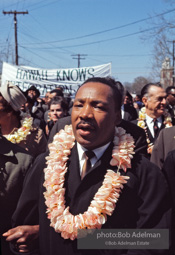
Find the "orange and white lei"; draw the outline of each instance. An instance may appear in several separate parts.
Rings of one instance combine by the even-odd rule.
[[[145,124],[146,114],[146,108],[144,107],[143,106],[139,112],[139,117],[137,125],[145,130],[147,144],[148,144],[147,152],[150,154],[152,153],[153,147],[154,146],[152,142],[151,144],[149,137],[148,136],[147,125]],[[172,126],[172,120],[170,115],[165,108],[164,117],[164,122],[165,128],[173,127]]]
[[[18,130],[14,132],[14,133],[6,135],[4,135],[6,139],[15,144],[15,143],[19,143],[24,140],[26,140],[26,138],[30,133],[31,135],[31,131],[33,127],[32,126],[33,122],[33,118],[29,115],[27,116],[22,118],[21,123],[21,127],[17,129]]]
[[[110,164],[118,167],[117,173],[112,170],[107,170],[102,185],[98,190],[88,208],[83,214],[73,215],[69,212],[69,207],[65,207],[65,190],[64,186],[65,178],[65,173],[67,172],[67,168],[66,164],[75,140],[72,129],[72,125],[68,126],[65,126],[65,129],[56,134],[52,143],[49,145],[50,153],[48,157],[46,157],[47,163],[47,168],[44,169],[45,177],[44,187],[46,188],[46,192],[44,192],[45,202],[47,208],[46,212],[51,223],[49,224],[65,239],[69,239],[74,240],[77,236],[78,229],[93,229],[98,228],[99,230],[107,220],[107,215],[111,216],[114,210],[120,194],[123,184],[127,183],[129,177],[120,175],[119,170],[121,168],[126,172],[127,168],[131,168],[131,162],[132,154],[134,154],[134,141],[131,135],[126,133],[124,129],[120,127],[115,129],[114,145],[112,153],[112,157]]]

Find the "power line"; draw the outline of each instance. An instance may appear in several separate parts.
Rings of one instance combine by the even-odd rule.
[[[44,7],[52,4],[57,2],[58,4],[58,0],[54,1],[53,1],[48,4],[43,5],[32,9],[30,11],[36,10],[36,9]],[[42,0],[41,2],[43,2]],[[62,0],[60,0],[60,1],[61,1]]]
[[[18,65],[18,47],[17,32],[17,19],[16,15],[21,14],[28,14],[28,11],[24,12],[12,11],[5,12],[7,11],[3,11],[3,13],[4,15],[9,14],[13,14],[14,16],[14,23],[15,37],[15,51],[16,61],[16,65]]]
[[[150,31],[159,27],[158,26],[151,28],[147,29],[132,33],[121,36],[111,38],[97,41],[86,43],[79,44],[75,45],[65,46],[57,46],[59,47],[55,46],[54,48],[56,49],[57,48],[70,48],[84,46],[90,45],[94,44],[101,43],[105,42],[119,39],[124,38],[135,35]],[[50,49],[52,48],[47,47],[43,47],[42,49]],[[29,47],[33,49],[41,49],[41,48],[42,47],[38,48],[34,47],[36,48]]]
[[[38,44],[42,44],[53,43],[69,41],[74,40],[80,39],[96,35],[108,32],[119,29],[127,27],[135,24],[140,23],[144,21],[148,20],[164,15],[168,14],[175,11],[175,7],[174,9],[170,10],[167,11],[156,15],[152,17],[142,19],[129,23],[119,26],[112,28],[111,28],[97,32],[81,36],[65,39],[61,40],[45,42],[41,43],[36,43]],[[33,44],[37,44],[35,43],[30,43]]]
[[[27,51],[28,51],[36,56],[37,56],[42,59],[48,61],[46,62],[50,62],[51,64],[58,65],[54,62],[53,62],[49,59],[43,58],[45,57],[38,55],[40,54],[35,53],[32,51],[24,47],[20,46],[22,48]]]

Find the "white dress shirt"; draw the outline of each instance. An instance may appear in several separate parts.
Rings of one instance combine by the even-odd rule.
[[[154,137],[154,118],[152,118],[146,114],[146,123],[153,137]],[[161,115],[158,119],[157,117],[157,122],[158,128],[160,128],[162,124],[162,119]]]
[[[92,168],[95,164],[101,157],[105,151],[108,147],[110,143],[110,142],[98,148],[93,150],[93,151],[95,155],[94,157],[90,159]],[[83,165],[85,161],[85,157],[84,153],[87,149],[82,146],[77,142],[77,147],[79,158],[80,174],[81,175]]]

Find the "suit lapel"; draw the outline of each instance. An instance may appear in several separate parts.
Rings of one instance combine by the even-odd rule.
[[[73,198],[77,189],[81,182],[80,174],[79,161],[78,153],[77,148],[77,144],[75,144],[71,151],[71,154],[69,159],[67,163],[68,170],[65,179],[67,180],[64,182],[68,185],[65,186],[66,190],[66,203],[68,206],[70,202]]]
[[[113,145],[114,144],[111,144],[104,153],[102,157],[98,160],[94,167],[90,169],[86,176],[81,181],[79,169],[79,164],[77,148],[75,145],[73,149],[72,148],[72,153],[70,158],[70,162],[68,171],[67,180],[68,185],[66,187],[66,204],[70,207],[70,211],[74,214],[82,213],[82,212],[86,211],[89,205],[95,194],[99,188],[102,184],[107,169],[109,169],[109,161],[110,162]],[[111,165],[110,169],[112,169]]]
[[[165,128],[164,122],[164,118],[162,118],[162,124],[158,130],[156,137],[153,137],[148,126],[146,122],[146,121],[145,119],[145,124],[147,127],[148,132],[148,136],[150,140],[151,143],[154,143],[158,136],[160,132],[163,128]]]
[[[145,119],[145,124],[147,128],[148,137],[151,143],[155,142],[154,141],[154,138],[151,133],[149,128],[146,122],[146,121]]]

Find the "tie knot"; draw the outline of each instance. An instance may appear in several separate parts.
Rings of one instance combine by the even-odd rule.
[[[90,159],[94,157],[95,155],[95,153],[93,151],[89,150],[88,150],[84,152],[87,158]]]
[[[154,118],[153,121],[155,124],[157,122],[157,118]]]

